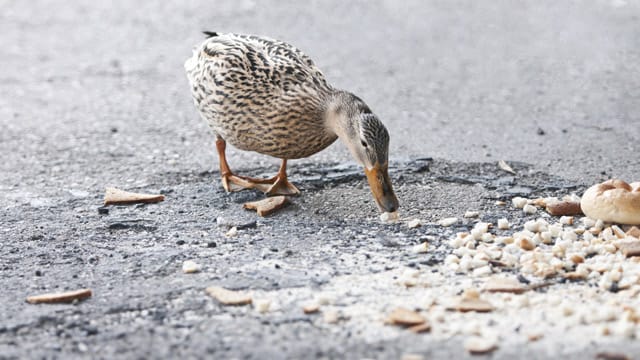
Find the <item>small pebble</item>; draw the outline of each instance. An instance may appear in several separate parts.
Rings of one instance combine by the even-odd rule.
[[[402,356],[400,360],[422,360],[426,359],[422,356],[423,355],[417,354],[408,353],[403,355]]]
[[[490,339],[477,336],[473,336],[464,341],[464,347],[469,353],[474,354],[486,354],[492,352],[497,349],[497,341],[494,339]]]
[[[528,200],[528,199],[520,197],[516,197],[512,199],[512,203],[514,207],[523,209],[526,204],[527,206]]]
[[[384,223],[394,223],[398,221],[399,217],[399,215],[397,211],[395,212],[385,212],[380,215],[380,220]]]
[[[423,243],[416,245],[412,247],[412,252],[417,253],[424,253],[428,252],[428,242],[423,242]]]
[[[537,332],[535,333],[531,333],[527,335],[527,339],[531,342],[534,342],[539,340],[543,338],[544,337],[544,333],[541,333]]]
[[[498,244],[504,244],[509,245],[507,244],[512,244],[514,241],[513,237],[509,236],[500,236],[495,238],[495,242]]]
[[[564,230],[561,235],[561,238],[564,240],[568,241],[573,242],[577,241],[578,237],[578,235],[573,231],[568,230]]]
[[[534,249],[535,249],[535,244],[530,240],[526,238],[520,238],[518,241],[518,245],[524,250],[530,251]]]
[[[481,235],[481,240],[486,243],[490,243],[494,241],[494,235],[490,233],[485,233]]]
[[[525,204],[523,208],[523,212],[526,214],[534,214],[537,212],[537,208],[534,206],[529,204]]]
[[[636,239],[640,239],[640,228],[636,227],[637,226],[633,226],[627,230],[626,235],[630,236],[631,237],[635,237]]]
[[[561,224],[568,225],[573,225],[574,223],[574,217],[572,216],[561,216],[560,221]]]
[[[532,220],[525,222],[524,227],[527,230],[531,232],[535,233],[539,232],[539,227],[537,222],[533,220]]]
[[[254,307],[259,313],[264,314],[268,312],[269,312],[271,304],[271,300],[267,299],[254,299],[253,301]]]
[[[473,276],[478,277],[482,277],[487,276],[492,274],[492,270],[490,266],[489,265],[485,265],[477,268],[473,270]]]
[[[480,213],[477,211],[466,211],[464,215],[465,218],[474,218],[479,217]]]
[[[312,303],[314,304],[310,304],[303,307],[303,310],[304,314],[313,314],[319,312],[321,306],[316,303]]]
[[[446,256],[445,261],[446,264],[453,263],[459,263],[460,259],[455,255],[454,254],[450,254]]]
[[[340,315],[338,311],[334,310],[328,310],[324,312],[323,317],[324,321],[329,324],[334,324],[338,322],[339,321]]]
[[[200,271],[201,269],[200,265],[195,262],[196,261],[191,260],[187,260],[183,262],[182,269],[184,273],[196,273]]]
[[[596,221],[592,219],[587,217],[583,217],[581,220],[584,227],[589,228],[594,227],[596,223]]]
[[[229,238],[234,237],[238,235],[238,231],[237,227],[233,226],[235,227],[230,228],[225,235],[225,236]]]
[[[447,227],[451,226],[457,223],[458,222],[458,218],[454,217],[448,217],[450,218],[445,218],[438,221],[438,223],[440,226]]]
[[[509,221],[505,218],[502,218],[497,221],[498,229],[502,230],[506,230],[510,228],[510,226]]]
[[[548,231],[552,233],[550,234],[554,237],[559,237],[563,230],[562,224],[553,224],[548,227]]]
[[[334,302],[334,297],[330,294],[324,293],[320,293],[316,298],[316,302],[320,305],[328,305]]]
[[[408,326],[417,325],[425,323],[426,319],[422,315],[417,312],[402,307],[398,307],[392,311],[389,315],[388,322],[395,325]]]
[[[614,332],[619,335],[630,339],[634,337],[635,333],[635,324],[624,319],[622,319],[617,322],[614,329]]]
[[[422,221],[419,219],[414,219],[410,221],[409,220],[408,224],[407,224],[409,228],[416,228],[422,226]]]
[[[490,224],[485,222],[478,222],[474,227],[474,229],[479,230],[477,231],[481,234],[487,233],[489,229]]]
[[[569,256],[569,259],[575,264],[579,264],[584,262],[584,257],[579,254],[573,254]]]
[[[235,305],[233,306],[251,304],[253,300],[251,294],[246,292],[238,291],[231,290],[217,286],[211,286],[204,289],[208,294],[224,305]]]
[[[514,278],[498,277],[495,277],[488,279],[484,286],[484,290],[490,292],[496,292],[509,293],[520,294],[526,291],[527,289],[521,282]]]
[[[613,225],[610,227],[614,235],[619,239],[624,239],[626,236],[625,232],[618,226],[617,225]]]

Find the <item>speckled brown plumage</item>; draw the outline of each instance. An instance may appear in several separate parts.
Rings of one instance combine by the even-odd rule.
[[[334,91],[326,82],[323,75],[310,58],[294,47],[284,42],[250,35],[223,34],[210,37],[199,46],[185,65],[191,85],[192,94],[198,109],[215,133],[239,149],[257,152],[284,159],[293,159],[307,157],[322,150],[336,140],[337,136],[326,131],[323,116],[325,102]]]

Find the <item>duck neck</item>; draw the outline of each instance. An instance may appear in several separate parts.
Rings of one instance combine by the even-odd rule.
[[[353,106],[351,106],[351,99],[355,96],[345,91],[335,91],[327,100],[324,112],[324,120],[325,126],[328,130],[336,135],[344,142],[348,144],[350,138],[356,136],[357,132],[356,124],[354,121],[354,115]]]

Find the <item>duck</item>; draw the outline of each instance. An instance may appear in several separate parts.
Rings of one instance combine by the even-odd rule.
[[[270,196],[282,195],[291,197],[301,192],[287,180],[287,160],[309,157],[321,151],[339,139],[344,143],[353,157],[363,168],[374,199],[381,212],[395,212],[399,206],[388,172],[389,131],[361,98],[347,91],[335,88],[328,83],[323,74],[310,57],[291,44],[263,36],[205,31],[206,39],[194,48],[193,54],[184,64],[195,106],[214,134],[223,189],[228,192],[246,189],[256,189]],[[251,151],[281,159],[280,169],[274,177],[265,179],[238,175],[231,170],[225,154],[227,142],[240,150]]]

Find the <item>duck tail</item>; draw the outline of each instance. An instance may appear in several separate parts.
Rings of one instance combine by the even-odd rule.
[[[215,37],[219,35],[217,32],[205,31],[203,31],[203,35],[204,33],[207,37],[208,38]]]

